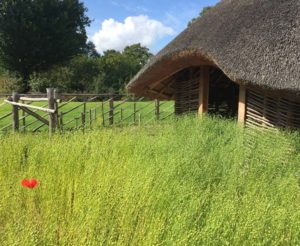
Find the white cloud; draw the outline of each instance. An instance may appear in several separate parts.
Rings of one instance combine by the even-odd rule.
[[[147,16],[143,15],[137,16],[131,16],[126,18],[123,23],[117,21],[113,19],[108,19],[103,21],[100,30],[93,35],[92,39],[96,46],[97,50],[101,53],[109,49],[113,49],[121,51],[127,46],[137,43],[141,43],[141,45],[151,48],[157,41],[167,36],[175,34],[174,30],[170,27],[166,26],[162,23],[156,20],[151,19]]]

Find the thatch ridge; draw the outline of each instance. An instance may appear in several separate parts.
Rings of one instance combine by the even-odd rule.
[[[300,0],[223,0],[215,7],[206,13],[178,36],[154,57],[149,62],[132,80],[128,86],[129,90],[138,94],[145,94],[145,88],[151,84],[161,80],[168,75],[174,74],[175,72],[192,64],[206,64],[218,66],[229,78],[238,83],[244,83],[275,90],[300,92]]]

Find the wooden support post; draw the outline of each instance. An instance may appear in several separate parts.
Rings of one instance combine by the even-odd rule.
[[[13,128],[13,132],[18,132],[19,130],[19,110],[18,106],[14,105],[12,107],[13,122],[12,123]],[[18,102],[19,98],[18,94],[15,92],[13,92],[12,97],[13,102]]]
[[[133,111],[134,109],[133,114],[134,125],[136,122],[136,111],[137,113],[136,109],[136,105],[135,98],[134,99]]]
[[[203,66],[200,68],[200,72],[199,91],[199,101],[198,114],[201,115],[202,115],[208,111],[208,106],[209,88],[209,67],[205,66]]]
[[[239,88],[239,95],[238,112],[238,121],[241,125],[245,125],[246,111],[246,87],[244,85],[240,85]]]
[[[86,102],[84,102],[83,105],[83,112],[86,116]]]
[[[101,105],[102,117],[102,125],[105,126],[105,118],[104,107],[104,103],[102,99]]]
[[[156,120],[159,120],[160,118],[160,101],[156,99],[155,102],[155,110]]]
[[[79,117],[76,117],[75,120],[75,129],[78,129],[79,125],[78,120],[79,122]]]
[[[92,119],[93,121],[92,116],[92,109],[90,109],[89,112],[89,127],[91,130],[92,126]]]
[[[97,109],[95,107],[94,112],[94,121],[98,120],[97,119]]]
[[[111,127],[114,123],[114,100],[113,95],[111,95],[109,101],[109,123]]]
[[[138,118],[138,125],[141,126],[141,113],[139,113]]]
[[[22,110],[22,126],[23,132],[26,132],[26,112]],[[25,104],[24,100],[23,102],[22,100],[21,102]]]
[[[86,116],[84,112],[81,113],[82,129],[84,133],[85,127],[85,125],[86,121],[85,123],[86,117]]]
[[[287,129],[293,129],[293,114],[292,109],[291,107],[293,106],[289,105],[287,115]]]
[[[55,112],[54,113],[55,123],[55,127],[56,129],[59,125],[58,109],[58,98],[57,91],[58,90],[54,89],[54,108]]]
[[[120,124],[122,128],[123,126],[123,111],[124,111],[122,107],[120,110]]]
[[[38,120],[42,122],[46,125],[49,125],[49,121],[42,116],[35,112],[25,107],[21,106],[18,107],[21,109],[29,115],[33,116],[34,117]]]
[[[48,108],[54,110],[55,110],[55,90],[52,88],[47,88],[48,107]],[[49,133],[50,137],[55,131],[56,125],[56,112],[52,113],[49,113]]]
[[[64,130],[64,126],[63,123],[64,125],[63,120],[63,114],[64,116],[63,112],[60,112],[60,116],[59,119],[61,132],[65,131]]]

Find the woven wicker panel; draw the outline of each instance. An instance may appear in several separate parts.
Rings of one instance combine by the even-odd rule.
[[[175,112],[176,114],[180,114],[192,112],[197,112],[198,108],[199,100],[199,78],[195,78],[190,80],[184,81],[176,81],[175,86],[176,90],[175,95]]]
[[[300,129],[300,103],[289,100],[278,96],[273,96],[275,97],[265,95],[264,93],[247,89],[247,99],[246,122],[246,126],[251,127],[256,127],[271,128],[278,127],[283,128]]]

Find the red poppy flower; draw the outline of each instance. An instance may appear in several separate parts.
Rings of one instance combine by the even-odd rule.
[[[23,179],[21,183],[23,187],[28,187],[29,181],[27,179]]]
[[[23,187],[26,187],[31,189],[35,188],[38,184],[38,181],[36,179],[26,180],[28,179],[23,179],[21,183]]]

